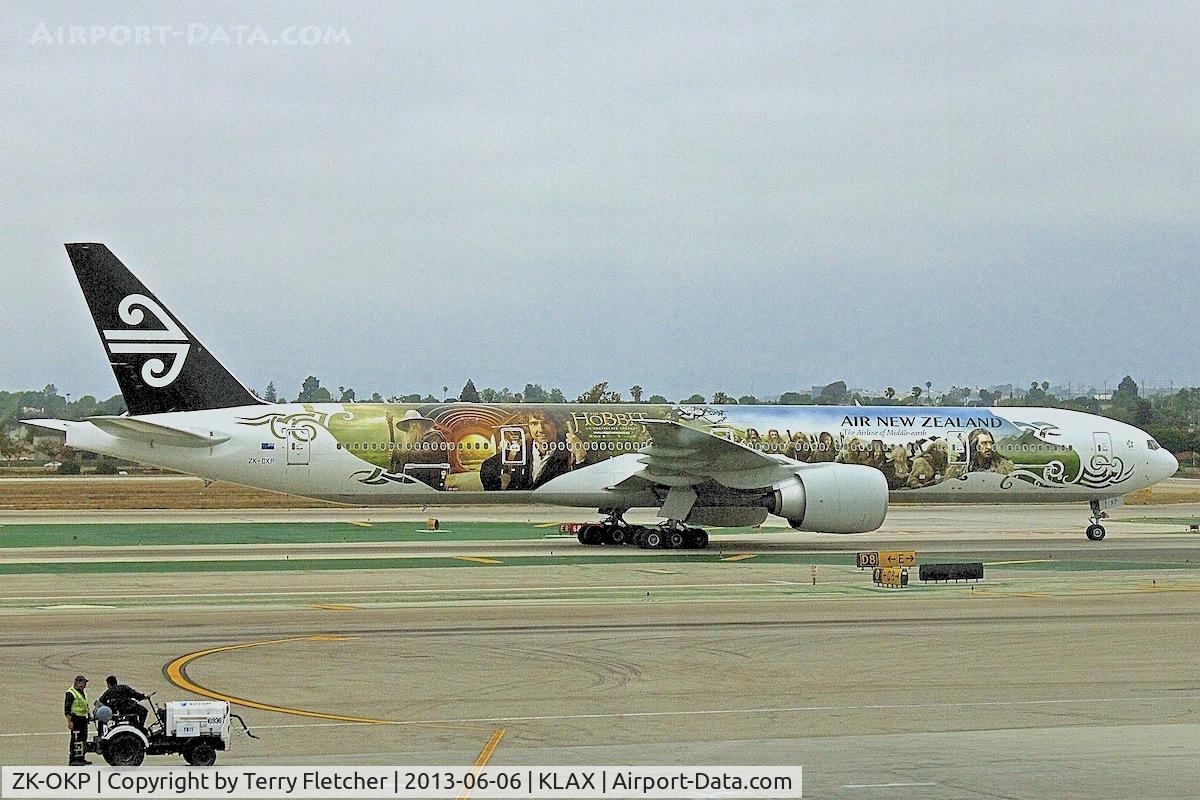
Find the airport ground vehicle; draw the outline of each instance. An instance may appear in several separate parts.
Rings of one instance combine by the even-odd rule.
[[[162,705],[154,704],[151,694],[146,701],[152,713],[142,725],[137,714],[115,714],[105,706],[98,706],[95,713],[98,731],[86,750],[98,753],[110,766],[139,766],[147,755],[181,754],[190,766],[210,766],[215,763],[218,751],[228,750],[230,740],[230,719],[237,718],[249,736],[253,736],[239,717],[230,713],[229,703],[222,701],[170,701]]]

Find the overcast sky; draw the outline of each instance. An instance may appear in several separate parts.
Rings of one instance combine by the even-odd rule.
[[[841,378],[859,386],[1049,381],[1115,385],[1122,375],[1179,386],[1200,384],[1200,4],[930,3],[926,4],[379,4],[139,6],[7,4],[0,55],[0,178],[3,182],[0,389],[41,387],[107,396],[117,390],[61,243],[103,241],[248,385],[261,389],[269,379],[292,397],[306,374],[368,393],[457,391],[465,381],[519,390],[528,380],[576,394],[599,378],[676,398],[698,391],[773,394]],[[330,40],[307,45],[261,42],[314,34]],[[74,44],[61,26],[87,26],[87,43]],[[135,26],[157,26],[137,45]]]

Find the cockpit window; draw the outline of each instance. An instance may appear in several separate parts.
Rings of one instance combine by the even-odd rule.
[[[1147,440],[1147,445],[1149,450],[1154,451],[1160,449],[1160,446],[1155,439],[1152,439]]]

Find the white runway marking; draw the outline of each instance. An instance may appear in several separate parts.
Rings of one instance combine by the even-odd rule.
[[[935,782],[892,782],[890,783],[858,784],[849,784],[843,785],[843,788],[852,789],[885,788],[912,787],[930,787],[939,785]]]
[[[225,592],[191,593],[104,594],[104,599],[137,600],[168,599],[205,599],[261,597],[289,597],[373,595],[410,595],[414,594],[483,592],[490,593],[511,593],[531,591],[581,591],[653,588],[705,589],[714,588],[748,588],[781,585],[775,581],[760,582],[679,584],[675,583],[602,585],[579,584],[570,586],[476,587],[358,590],[334,590],[326,591],[317,589],[246,592],[232,590]],[[5,596],[0,593],[0,601],[84,600],[93,598],[98,595],[35,595]]]
[[[1176,703],[1181,700],[1200,700],[1200,694],[1114,698],[1078,698],[1027,700],[970,701],[952,703],[925,703],[767,707],[673,711],[640,711],[576,714],[399,720],[370,724],[402,726],[480,724],[574,720],[706,716],[858,711],[911,710],[922,709],[950,709],[1107,704],[1166,701]],[[368,723],[346,722],[301,723],[266,725],[254,725],[251,730],[320,727],[340,727],[361,726]],[[65,731],[55,732],[1,733],[2,738],[65,735]]]

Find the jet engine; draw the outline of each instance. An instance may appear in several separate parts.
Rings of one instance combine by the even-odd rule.
[[[861,533],[875,530],[881,526],[886,516],[888,497],[888,485],[882,473],[868,466],[831,463],[813,465],[797,470],[796,476],[773,486],[770,509],[772,513],[787,519],[792,528],[805,531],[832,533]]]

